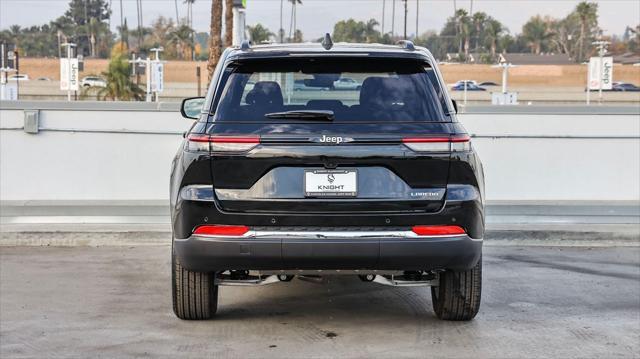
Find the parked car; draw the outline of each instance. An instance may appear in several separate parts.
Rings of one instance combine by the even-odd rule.
[[[15,75],[11,75],[8,77],[8,81],[29,81],[30,79],[28,75],[26,74],[13,74]]]
[[[479,86],[471,83],[467,83],[466,90],[467,91],[486,91],[486,89]],[[454,91],[463,91],[465,90],[464,86],[464,82],[463,84],[453,86],[451,89]]]
[[[310,86],[306,84],[304,79],[299,79],[294,81],[293,86],[293,90],[296,91],[322,91],[329,90],[329,87],[325,86]]]
[[[457,81],[453,86],[453,87],[460,86],[464,86],[465,83],[467,83],[467,86],[472,85],[478,86],[478,85],[477,81],[473,80],[459,80],[461,81]]]
[[[432,53],[405,40],[401,45],[333,44],[327,34],[322,44],[257,45],[252,48],[248,43],[224,51],[206,97],[184,99],[180,113],[195,121],[173,159],[170,181],[172,232],[172,296],[174,313],[181,319],[208,319],[216,315],[219,285],[253,286],[330,275],[357,275],[362,281],[393,286],[431,286],[431,299],[436,316],[446,320],[472,320],[480,307],[485,200],[483,167],[462,124],[457,120],[456,105],[450,98]],[[336,80],[327,74],[353,73],[364,79],[357,99],[322,91],[308,91],[303,102],[285,103],[283,93],[296,73],[310,76],[302,84],[317,89]],[[257,81],[247,93],[244,88],[248,78],[275,78]]]
[[[481,86],[500,86],[500,85],[494,82],[490,81],[485,81],[487,82],[482,82],[478,85]]]
[[[640,91],[640,87],[635,85],[631,83],[619,82],[614,82],[612,85],[612,91],[636,92]]]
[[[337,80],[338,81],[333,82],[333,89],[336,90],[360,90],[362,84],[351,78],[346,77],[342,77]]]
[[[106,80],[100,77],[96,76],[86,76],[81,79],[81,86],[84,87],[105,87],[108,85],[107,84]]]
[[[35,80],[38,81],[52,81],[51,78],[47,77],[39,77]]]

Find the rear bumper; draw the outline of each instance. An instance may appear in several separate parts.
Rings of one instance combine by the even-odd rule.
[[[330,233],[302,232],[276,232],[252,233],[242,237],[207,237],[194,235],[187,238],[174,240],[174,250],[184,267],[193,271],[204,272],[226,270],[333,270],[337,269],[348,270],[360,269],[383,270],[420,270],[449,269],[458,271],[470,269],[477,263],[482,251],[482,240],[473,239],[466,235],[421,237],[402,232],[372,232],[334,232]]]

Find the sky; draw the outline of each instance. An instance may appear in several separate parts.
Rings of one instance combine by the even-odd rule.
[[[512,34],[520,33],[522,26],[530,17],[538,14],[556,17],[563,17],[571,11],[579,1],[573,0],[419,0],[419,33],[429,30],[440,30],[449,16],[454,13],[454,3],[459,7],[469,10],[472,2],[474,11],[484,11],[500,21],[507,26]],[[337,21],[350,18],[358,20],[367,20],[375,17],[381,23],[383,0],[302,0],[303,4],[297,6],[297,23],[307,40],[321,37],[326,32],[330,32]],[[69,0],[0,0],[0,30],[15,24],[22,26],[41,25],[63,14],[67,7]],[[606,35],[622,35],[627,25],[635,26],[640,23],[640,0],[598,0],[600,25]],[[280,15],[280,0],[247,0],[247,25],[254,25],[259,22],[275,33],[279,27]],[[150,25],[151,21],[160,15],[175,18],[175,0],[142,0],[144,26]],[[194,28],[198,31],[208,31],[211,5],[211,0],[196,0],[194,7]],[[137,26],[136,0],[122,0],[124,13],[130,28]],[[414,34],[416,29],[416,0],[408,0],[408,34]],[[397,35],[403,32],[403,6],[401,0],[396,0],[395,29]],[[120,0],[106,0],[112,2],[112,31],[120,22]],[[392,20],[391,11],[393,0],[386,0],[385,31],[390,31]],[[288,1],[284,0],[284,28],[288,31],[291,6]],[[178,13],[181,18],[186,16],[186,7],[183,0],[178,0]]]

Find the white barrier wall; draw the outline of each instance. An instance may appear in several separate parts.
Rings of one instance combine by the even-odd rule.
[[[181,133],[189,128],[191,122],[180,117],[174,104],[166,104],[157,109],[146,104],[88,103],[67,104],[4,102],[0,108],[0,197],[1,201],[81,200],[163,200],[168,198],[170,162],[182,140]],[[504,108],[485,107],[469,109],[459,117],[473,137],[473,143],[485,164],[487,200],[547,200],[551,201],[584,200],[640,200],[640,109],[636,108]],[[38,108],[40,121],[38,134],[30,134],[23,131],[25,108]]]

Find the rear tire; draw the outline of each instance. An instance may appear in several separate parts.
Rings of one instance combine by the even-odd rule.
[[[178,318],[186,320],[201,320],[213,318],[217,310],[218,294],[218,286],[214,284],[215,273],[203,273],[190,271],[182,267],[177,257],[172,252],[172,286],[173,308],[175,314]]]
[[[439,279],[439,286],[431,288],[433,308],[437,317],[444,320],[459,321],[468,321],[474,318],[479,310],[481,299],[482,265],[482,256],[477,263],[472,269],[461,272],[446,271],[440,274]]]

